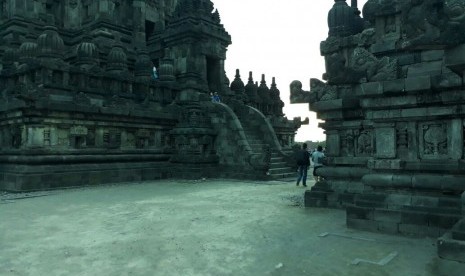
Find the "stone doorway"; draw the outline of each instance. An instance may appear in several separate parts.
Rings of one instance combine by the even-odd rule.
[[[145,22],[145,35],[146,41],[147,43],[150,37],[153,33],[155,28],[155,23],[151,21],[147,20]]]
[[[207,79],[209,90],[213,92],[216,92],[220,90],[220,72],[221,70],[220,61],[218,58],[210,57],[206,57],[206,62],[207,66],[206,70],[207,74]]]

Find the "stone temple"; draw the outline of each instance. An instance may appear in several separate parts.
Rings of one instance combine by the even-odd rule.
[[[175,177],[220,177],[266,179],[294,175],[291,147],[297,129],[307,122],[297,118],[289,121],[282,113],[283,104],[274,77],[269,88],[263,74],[259,85],[250,72],[245,85],[238,71],[230,84],[224,69],[227,48],[232,39],[221,23],[219,14],[210,0],[0,0],[0,190],[13,191],[24,191],[128,181],[136,181]],[[210,92],[220,94],[221,103],[211,101]],[[153,66],[157,67],[158,79],[153,78]]]
[[[354,0],[348,5],[345,0],[336,0],[328,15],[329,37],[320,44],[321,54],[325,57],[326,72],[321,79],[310,79],[310,92],[302,90],[302,82],[294,81],[291,85],[291,103],[310,103],[310,108],[325,122],[320,125],[327,133],[327,166],[319,170],[325,180],[318,183],[305,194],[305,206],[346,208],[348,227],[367,230],[410,235],[438,237],[438,253],[441,258],[465,266],[465,145],[464,141],[465,109],[465,0],[425,0],[421,1],[399,0],[369,0],[363,8],[363,18]]]

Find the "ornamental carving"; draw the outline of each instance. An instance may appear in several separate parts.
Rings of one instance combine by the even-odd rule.
[[[73,9],[77,8],[78,4],[78,0],[70,0],[69,2],[69,6]]]
[[[310,93],[315,93],[317,101],[322,101],[333,100],[337,99],[337,87],[328,85],[325,83],[317,79],[312,78],[310,81],[311,90]]]
[[[357,156],[371,156],[373,153],[374,146],[373,145],[373,135],[371,131],[367,130],[363,130],[359,132],[359,136],[357,138],[357,146],[356,150],[357,152]]]
[[[353,52],[350,66],[353,70],[361,72],[365,75],[367,81],[372,82],[378,81],[393,80],[397,78],[397,59],[391,59],[387,57],[383,57],[382,59],[378,59],[372,54],[362,47],[357,47]]]
[[[293,103],[307,103],[311,102],[311,93],[307,91],[302,90],[302,84],[300,81],[296,80],[290,84],[290,102]]]
[[[351,157],[349,156],[354,156],[355,140],[355,138],[353,130],[348,130],[341,133],[341,152],[342,156]]]
[[[408,131],[406,125],[405,127],[401,127],[397,129],[397,147],[400,149],[407,149],[408,147]]]
[[[88,132],[87,128],[83,126],[75,126],[70,128],[70,132],[69,132],[71,136],[86,136]]]
[[[438,123],[433,123],[431,124],[424,124],[422,127],[422,134],[423,146],[422,150],[424,155],[427,155],[435,157],[448,154],[448,148],[447,125],[443,123],[444,124]]]

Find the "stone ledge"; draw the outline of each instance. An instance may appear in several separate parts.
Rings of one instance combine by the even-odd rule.
[[[430,76],[424,76],[422,77],[418,77],[406,78],[405,81],[405,91],[407,92],[411,92],[422,91],[431,89],[431,80]]]

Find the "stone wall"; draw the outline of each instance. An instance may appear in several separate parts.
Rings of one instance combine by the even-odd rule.
[[[325,58],[326,68],[323,81],[312,79],[309,92],[302,90],[302,84],[296,81],[291,84],[291,101],[295,103],[310,103],[310,109],[317,112],[319,118],[325,121],[319,125],[327,131],[327,167],[320,171],[324,179],[306,193],[306,206],[330,206],[347,208],[347,226],[367,230],[438,237],[444,234],[444,240],[440,242],[440,252],[464,247],[458,230],[454,230],[455,238],[448,234],[451,228],[460,229],[460,221],[463,217],[462,195],[465,190],[464,149],[464,133],[465,115],[462,111],[463,100],[464,38],[459,33],[464,32],[463,10],[461,1],[385,1],[369,0],[363,8],[363,19],[356,6],[349,7],[346,2],[337,0],[329,14],[330,36],[320,44],[321,52]],[[337,17],[336,14],[347,14],[347,17]],[[454,259],[465,263],[463,257]]]

